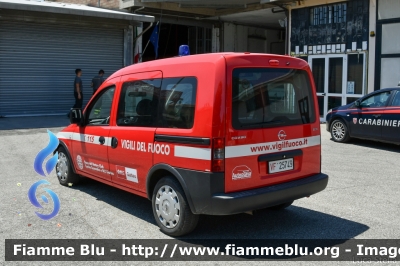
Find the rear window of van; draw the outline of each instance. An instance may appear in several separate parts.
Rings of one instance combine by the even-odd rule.
[[[232,91],[232,124],[235,129],[261,128],[268,127],[305,124],[314,122],[316,118],[312,90],[307,72],[303,70],[291,69],[267,68],[238,68],[233,70]]]

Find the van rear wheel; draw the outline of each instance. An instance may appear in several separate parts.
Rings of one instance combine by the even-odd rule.
[[[153,213],[157,224],[164,233],[171,236],[182,236],[189,233],[194,230],[197,225],[200,216],[192,213],[188,204],[186,197],[182,188],[178,181],[172,177],[168,176],[159,180],[154,189],[152,199],[152,203]]]

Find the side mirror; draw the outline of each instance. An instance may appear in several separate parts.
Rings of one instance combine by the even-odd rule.
[[[355,102],[355,107],[360,108],[361,106],[360,101],[358,100],[356,101]]]
[[[69,114],[70,122],[71,124],[75,124],[80,125],[82,123],[83,119],[83,114],[81,109],[79,108],[74,108],[70,110],[70,116]]]

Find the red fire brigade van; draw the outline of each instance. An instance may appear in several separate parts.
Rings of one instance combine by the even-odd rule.
[[[70,116],[71,124],[57,135],[61,145],[57,148],[59,160],[55,168],[60,184],[77,183],[84,176],[150,199],[155,219],[162,232],[172,236],[181,236],[195,229],[200,214],[217,215],[236,214],[269,207],[282,209],[291,205],[294,200],[309,196],[323,190],[327,186],[328,176],[321,173],[321,150],[319,117],[315,87],[309,66],[304,60],[279,55],[240,53],[215,53],[171,58],[133,65],[119,70],[106,80],[89,102],[84,111],[73,109]]]

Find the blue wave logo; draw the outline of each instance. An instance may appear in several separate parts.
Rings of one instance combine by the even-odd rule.
[[[51,155],[53,151],[57,148],[59,144],[59,140],[58,139],[51,131],[47,130],[49,137],[50,140],[47,146],[37,154],[37,155],[34,162],[34,168],[37,173],[43,176],[47,176],[44,172],[42,167],[43,163],[47,156]],[[46,166],[46,170],[47,174],[50,174],[53,169],[55,168],[58,158],[58,152],[57,152],[47,161]]]
[[[38,153],[34,161],[34,170],[39,174],[43,176],[49,175],[55,167],[57,163],[58,157],[58,152],[54,152],[56,153],[45,163],[46,174],[43,170],[42,166],[46,158],[53,153],[54,150],[58,147],[59,143],[58,139],[51,131],[47,130],[48,135],[50,140],[47,146]],[[48,220],[52,218],[57,215],[60,209],[60,202],[58,197],[56,193],[49,189],[45,188],[44,187],[44,191],[48,193],[53,201],[54,207],[53,211],[49,214],[44,214],[36,212],[35,213],[38,217],[44,220]],[[43,206],[39,202],[36,196],[36,192],[39,186],[43,184],[49,185],[50,183],[45,180],[39,180],[33,184],[30,188],[28,192],[28,197],[30,201],[35,207],[43,209]],[[45,195],[41,195],[41,199],[42,199],[44,203],[48,204],[49,200]]]
[[[43,214],[36,212],[35,213],[38,217],[44,220],[49,220],[52,218],[57,215],[60,209],[60,202],[58,197],[55,192],[49,189],[45,188],[44,189],[50,196],[54,204],[54,208],[52,212],[49,214]],[[37,199],[36,194],[37,189],[40,185],[45,184],[49,185],[50,184],[48,181],[44,180],[39,180],[31,186],[28,192],[28,197],[30,201],[35,207],[43,209],[43,206],[39,203]],[[48,199],[45,195],[41,195],[41,198],[46,204],[50,202],[49,201]]]

